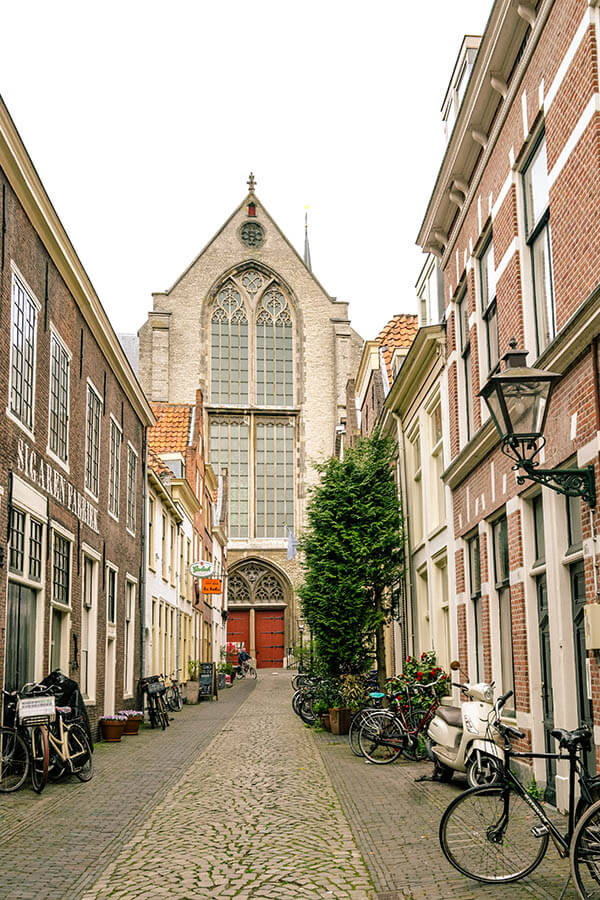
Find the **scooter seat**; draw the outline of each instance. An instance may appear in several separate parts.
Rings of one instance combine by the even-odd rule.
[[[435,714],[442,719],[449,725],[453,727],[462,727],[462,713],[461,708],[440,705],[437,709]]]

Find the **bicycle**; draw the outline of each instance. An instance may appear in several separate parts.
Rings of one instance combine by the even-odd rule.
[[[246,659],[243,663],[238,666],[237,676],[241,678],[248,678],[257,679],[257,671],[255,667]]]
[[[464,875],[482,883],[508,883],[527,876],[539,865],[545,854],[551,837],[560,856],[566,858],[573,842],[574,825],[586,811],[600,797],[600,776],[589,776],[585,755],[591,748],[591,735],[586,725],[571,732],[557,728],[550,733],[559,743],[558,753],[536,753],[529,751],[513,752],[511,740],[525,737],[523,732],[500,721],[500,711],[513,692],[509,690],[494,705],[495,721],[489,725],[503,737],[504,761],[500,763],[500,781],[496,784],[471,788],[454,799],[443,814],[439,830],[440,846],[449,863]],[[510,766],[512,758],[569,760],[569,803],[567,832],[563,835],[549,818],[540,802],[528,792]],[[575,805],[575,785],[577,777],[582,794]],[[597,866],[600,873],[600,852]]]
[[[173,711],[181,711],[183,707],[183,701],[177,676],[174,674],[169,677],[170,683],[165,692],[165,702],[169,709]]]
[[[142,693],[146,695],[148,714],[150,722],[152,728],[160,727],[164,731],[170,724],[168,714],[163,700],[163,696],[166,690],[164,684],[160,681],[160,676],[150,676],[140,679],[140,685]]]
[[[91,746],[84,728],[76,722],[67,722],[66,718],[72,713],[71,707],[56,707],[56,718],[54,724],[48,727],[47,733],[50,756],[50,765],[49,772],[54,779],[59,778],[66,774],[74,774],[81,782],[87,782],[93,777],[93,762]]]
[[[47,782],[49,754],[48,745],[47,725],[55,715],[55,704],[53,696],[27,696],[28,690],[39,686],[31,684],[25,686],[21,692],[8,692],[3,689],[2,694],[6,699],[6,712],[13,720],[13,725],[0,728],[0,792],[5,793],[17,791],[24,783],[30,773],[33,789],[40,794]]]
[[[371,762],[377,764],[388,764],[394,761],[402,754],[413,762],[425,758],[426,752],[421,736],[425,733],[441,701],[434,692],[427,707],[421,712],[421,703],[416,704],[416,698],[445,681],[446,676],[441,676],[435,681],[421,687],[417,686],[411,689],[407,686],[403,688],[404,699],[399,692],[395,697],[396,703],[395,711],[387,709],[376,711],[363,723],[358,735],[358,741],[362,754]]]

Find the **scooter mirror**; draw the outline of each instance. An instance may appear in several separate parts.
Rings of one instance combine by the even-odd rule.
[[[454,671],[459,670],[460,668],[460,662],[456,660],[450,662],[450,669]]]

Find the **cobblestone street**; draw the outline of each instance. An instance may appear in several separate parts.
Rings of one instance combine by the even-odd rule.
[[[512,886],[492,887],[469,882],[448,866],[439,849],[437,830],[441,813],[459,787],[413,781],[431,767],[403,762],[379,768],[351,755],[345,738],[311,733],[291,711],[289,673],[261,670],[257,684],[243,682],[222,693],[219,702],[184,708],[166,733],[145,730],[139,737],[117,746],[99,744],[95,753],[96,775],[90,784],[49,785],[41,798],[28,789],[0,800],[0,896],[5,900],[33,898],[99,900],[111,898],[238,898],[244,900],[335,898],[353,900],[474,900],[478,898],[528,898],[558,900],[569,867],[551,848],[535,875]],[[576,891],[569,889],[565,900],[573,900]]]

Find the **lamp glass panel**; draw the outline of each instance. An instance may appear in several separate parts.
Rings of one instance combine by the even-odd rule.
[[[511,425],[505,421],[502,407],[499,400],[496,387],[485,399],[500,435],[503,437],[507,435]]]
[[[544,415],[550,384],[542,381],[532,381],[530,382],[515,382],[503,384],[503,393],[510,421],[510,430],[515,436],[524,435],[541,434],[544,419]]]

